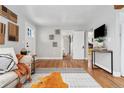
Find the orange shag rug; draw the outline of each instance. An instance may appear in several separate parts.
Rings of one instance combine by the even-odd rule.
[[[60,72],[54,72],[49,75],[42,78],[43,77],[41,77],[39,82],[35,83],[33,83],[31,87],[34,88],[68,88],[68,84],[66,84],[63,80]]]

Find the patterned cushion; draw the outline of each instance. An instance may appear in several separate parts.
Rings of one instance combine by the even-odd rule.
[[[17,64],[18,64],[18,60],[15,53],[14,48],[0,48],[0,54],[10,54],[13,58],[13,59],[16,63]]]
[[[0,54],[0,74],[2,74],[9,71],[16,69],[17,69],[16,63],[15,62],[13,58],[10,54]]]

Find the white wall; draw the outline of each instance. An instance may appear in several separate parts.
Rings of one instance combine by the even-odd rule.
[[[8,22],[12,22],[11,21],[1,16],[0,17],[0,22],[4,23],[5,24],[6,24],[5,41],[5,44],[4,45],[0,45],[0,47],[14,47],[14,48],[17,54],[18,53],[19,53],[20,50],[25,47],[25,41],[26,43],[25,38],[25,36],[26,32],[25,34],[26,28],[26,24],[25,26],[26,23],[31,24],[26,18],[25,20],[25,17],[20,13],[22,12],[18,11],[16,6],[7,6],[8,8],[18,15],[18,21],[17,25],[19,25],[19,41],[18,42],[8,41]],[[35,26],[33,25],[32,25],[33,27]]]
[[[36,52],[39,58],[44,59],[62,59],[62,48],[61,35],[55,35],[55,29],[57,28],[53,28],[49,27],[51,28],[47,27],[40,27],[37,29],[36,38],[37,36],[36,40],[37,42],[36,43],[37,49],[36,47]],[[50,34],[54,34],[55,38],[54,40],[49,40],[49,36]],[[57,42],[58,42],[58,47],[53,47],[52,44],[54,41]]]
[[[116,76],[119,76],[120,74],[120,63],[121,65],[120,60],[120,34],[118,24],[117,17],[117,13],[114,9],[114,8],[110,6],[111,7],[108,7],[104,10],[106,11],[100,11],[102,12],[98,14],[99,16],[97,17],[95,22],[94,22],[92,27],[94,28],[94,29],[99,27],[100,26],[104,24],[106,24],[107,28],[107,36],[105,42],[105,44],[106,48],[113,51],[113,67],[114,73],[112,73]],[[106,61],[106,58],[103,60]]]
[[[93,44],[94,32],[92,31],[93,32],[88,32],[88,42],[92,44]]]
[[[63,57],[63,47],[64,49],[63,40],[63,36],[67,35],[71,35],[72,36],[74,32],[77,32],[73,30],[61,30],[61,35],[55,35],[55,39],[53,40],[49,40],[49,36],[50,34],[54,34],[54,32],[56,28],[54,27],[40,27],[37,29],[36,38],[36,47],[37,45],[36,50],[36,52],[38,56],[38,58],[43,59],[62,59]],[[73,58],[78,59],[79,59],[80,54],[76,52],[75,53],[73,47],[75,47],[75,45],[77,50],[78,48],[79,47],[83,48],[82,47],[82,43],[81,46],[76,46],[79,42],[80,41],[82,41],[79,39],[84,39],[84,36],[80,35],[78,41],[76,41],[77,42],[70,44],[72,45],[71,49],[71,53],[72,57],[74,55],[76,56]],[[52,43],[53,41],[57,41],[58,43],[58,47],[52,47]]]
[[[84,58],[87,59],[88,59],[88,32],[86,30],[84,33]]]
[[[121,50],[121,75],[124,76],[124,51],[123,53],[124,49],[124,9],[120,11],[118,11],[119,15],[118,13],[119,20],[120,30],[121,36],[120,34],[121,40],[121,46],[120,44]]]
[[[123,53],[124,49],[124,24],[121,24],[121,75],[124,76],[124,51]]]

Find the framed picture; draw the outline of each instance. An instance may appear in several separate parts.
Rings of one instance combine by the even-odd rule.
[[[57,42],[53,42],[53,47],[58,47],[58,43]]]
[[[29,38],[31,36],[31,32],[30,28],[27,28],[27,34]]]
[[[8,40],[11,41],[18,41],[19,39],[19,26],[12,23],[8,22]]]
[[[2,23],[0,23],[0,44],[4,44],[5,40],[5,35],[6,25]]]
[[[49,36],[49,40],[54,40],[54,35],[52,34],[50,35]]]
[[[27,30],[27,36],[30,37],[34,37],[34,30],[30,27],[28,27]]]
[[[55,32],[56,35],[60,35],[60,29],[56,29]]]

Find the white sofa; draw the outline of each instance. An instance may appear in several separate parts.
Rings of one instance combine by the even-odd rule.
[[[5,70],[9,70],[7,71],[9,72],[6,71],[4,74],[0,74],[0,88],[14,88],[17,84],[19,81],[18,75],[12,70],[18,69],[16,68],[12,69],[11,70],[9,69],[10,70],[7,69]],[[15,53],[14,48],[0,48],[0,53],[1,55],[6,54],[8,54],[12,56],[14,61],[12,62],[15,62],[17,65],[18,63],[18,60]],[[24,63],[30,67],[28,68],[31,68],[32,56],[27,55],[25,56],[19,61],[20,63]],[[23,76],[21,79],[21,83],[24,83],[26,80],[26,76]],[[7,66],[5,64],[5,62],[3,62],[3,60],[0,61],[4,63],[3,65],[2,63],[0,67],[2,68],[0,70],[2,71],[3,70],[3,66]],[[14,67],[16,66],[15,64]]]
[[[9,72],[7,72],[3,74],[0,74],[0,88],[14,88],[17,84],[19,81],[18,75],[13,71]],[[32,57],[30,56],[26,56],[24,57],[19,61],[22,63],[24,63],[29,66],[30,70],[31,69],[31,65]],[[26,79],[26,76],[23,76],[21,79],[21,83],[25,83]]]

